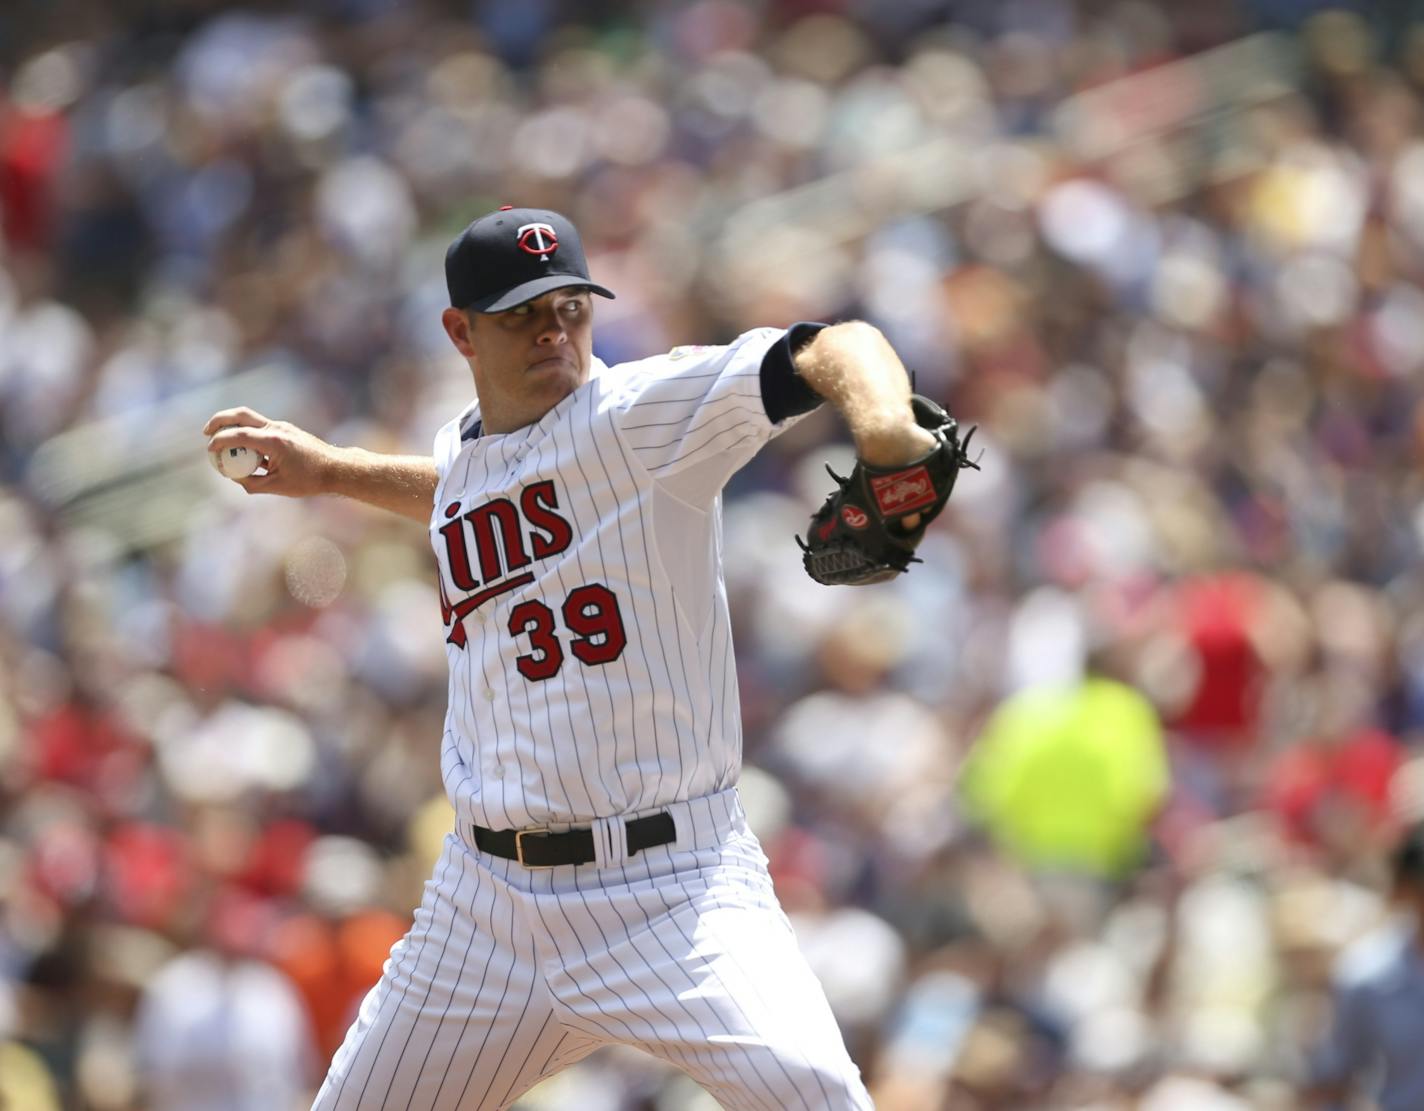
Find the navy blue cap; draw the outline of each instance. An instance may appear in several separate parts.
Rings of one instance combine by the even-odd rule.
[[[549,210],[506,207],[475,220],[452,243],[446,252],[445,269],[451,306],[486,313],[503,312],[555,289],[578,286],[611,299],[615,294],[590,280],[582,246],[575,226],[564,216]]]

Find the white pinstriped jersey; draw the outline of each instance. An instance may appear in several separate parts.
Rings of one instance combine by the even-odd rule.
[[[430,530],[439,568],[450,672],[449,703],[442,749],[442,776],[460,821],[501,829],[568,823],[642,811],[721,790],[737,781],[741,751],[739,702],[720,552],[720,490],[731,474],[795,417],[773,425],[763,404],[762,359],[785,332],[758,328],[724,347],[679,348],[666,355],[608,368],[596,362],[588,382],[533,424],[503,435],[479,435],[477,403],[438,432],[434,451],[439,480]]]

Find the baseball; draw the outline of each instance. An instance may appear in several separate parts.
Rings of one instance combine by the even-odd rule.
[[[236,446],[217,453],[210,452],[209,456],[217,470],[226,477],[233,479],[245,478],[253,474],[260,464],[260,458],[257,453],[242,446]]]

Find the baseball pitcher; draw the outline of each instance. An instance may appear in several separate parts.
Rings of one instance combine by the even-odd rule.
[[[557,212],[504,208],[475,221],[448,248],[445,330],[473,373],[476,400],[438,432],[432,457],[400,457],[335,447],[298,428],[242,408],[216,413],[205,428],[212,453],[246,446],[264,461],[257,473],[237,480],[252,493],[345,495],[426,522],[438,565],[450,681],[441,757],[443,780],[458,817],[408,933],[396,946],[334,1059],[314,1106],[322,1110],[506,1108],[533,1085],[607,1043],[635,1045],[685,1071],[727,1108],[752,1110],[869,1108],[870,1099],[773,893],[765,858],[736,798],[741,746],[737,683],[721,564],[720,489],[769,440],[825,399],[847,420],[861,460],[813,518],[804,546],[806,570],[824,583],[871,583],[905,571],[928,521],[940,511],[966,458],[952,418],[911,391],[904,367],[879,331],[863,322],[752,330],[726,346],[692,347],[610,368],[592,357],[592,298],[614,295],[590,279],[576,228]]]

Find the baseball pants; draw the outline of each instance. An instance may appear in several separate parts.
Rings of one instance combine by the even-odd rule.
[[[838,1111],[873,1107],[824,997],[774,896],[761,848],[746,824],[734,790],[667,807],[677,824],[678,840],[623,861],[534,870],[476,851],[466,835],[450,834],[409,933],[396,946],[332,1063],[312,1111],[467,1111],[506,1108],[534,1085],[608,1043],[636,1046],[686,1072],[730,1111]]]

